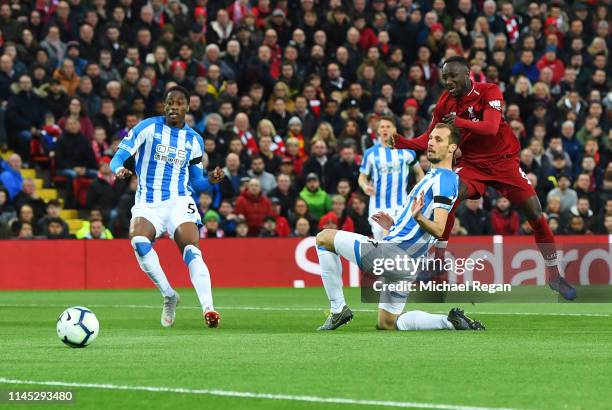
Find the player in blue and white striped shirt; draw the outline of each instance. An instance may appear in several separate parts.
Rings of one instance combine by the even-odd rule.
[[[371,242],[377,247],[383,244],[396,243],[398,249],[388,246],[393,255],[386,255],[389,259],[406,254],[414,260],[424,255],[443,234],[448,215],[458,195],[459,181],[458,175],[452,170],[453,155],[458,146],[459,139],[457,131],[452,125],[440,123],[430,132],[427,155],[429,160],[433,165],[431,170],[412,190],[399,216],[395,219],[385,211],[380,211],[371,218],[390,233],[381,241],[371,240],[364,236],[349,232],[327,229],[319,233],[316,238],[318,256],[321,267],[323,283],[331,305],[331,312],[326,321],[318,330],[333,330],[351,320],[353,315],[345,302],[342,286],[342,274],[341,255],[362,268],[361,244]],[[402,330],[466,329],[481,330],[485,328],[479,323],[470,319],[459,309],[452,309],[449,315],[436,315],[418,311],[412,311],[402,314],[408,293],[391,292],[390,302],[380,300],[377,328],[387,330],[395,329]],[[368,254],[364,258],[375,257]]]
[[[423,172],[418,163],[416,153],[412,150],[396,150],[391,147],[392,136],[397,132],[393,120],[382,118],[379,122],[377,131],[379,142],[365,152],[360,171],[358,182],[363,191],[370,196],[369,207],[369,217],[380,211],[384,211],[394,217],[398,216],[399,212],[405,205],[408,195],[407,191],[409,174],[412,167],[418,182],[423,176]],[[385,233],[382,227],[370,219],[374,239],[380,240],[384,237]]]
[[[202,158],[205,150],[202,137],[185,123],[185,116],[188,110],[189,92],[178,85],[167,90],[165,96],[165,116],[148,118],[136,125],[121,142],[111,164],[111,168],[118,178],[128,178],[132,173],[123,166],[128,157],[135,156],[135,172],[138,177],[138,187],[130,225],[130,240],[141,269],[150,277],[160,290],[164,298],[161,322],[163,327],[173,326],[179,295],[170,285],[160,265],[158,255],[152,247],[152,241],[166,232],[175,240],[181,252],[202,307],[205,321],[209,327],[217,327],[220,320],[219,314],[213,309],[210,275],[199,248],[199,231],[197,225],[201,223],[196,205],[191,195],[192,191],[199,192],[208,191],[213,183],[219,182],[223,176],[222,170],[218,168],[210,174],[210,180],[203,175]]]

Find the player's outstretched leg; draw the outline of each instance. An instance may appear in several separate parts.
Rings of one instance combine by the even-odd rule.
[[[377,240],[380,241],[385,237],[385,231],[381,226],[376,223],[372,221],[370,221],[371,228],[372,232],[372,237]]]
[[[186,222],[179,226],[175,232],[175,239],[179,247],[182,251],[184,261],[189,270],[191,280],[203,311],[203,315],[205,322],[208,327],[215,328],[219,326],[220,320],[220,314],[214,310],[211,285],[210,273],[208,268],[204,262],[201,251],[198,246],[199,236],[196,224],[190,222]]]
[[[437,314],[433,314],[421,311],[411,311],[404,313],[398,317],[396,324],[397,330],[485,330],[485,328],[481,323],[466,316],[462,310],[458,308],[452,308],[448,315]]]
[[[131,239],[131,243],[135,253],[138,262],[142,270],[148,275],[158,288],[164,297],[173,297],[176,293],[170,285],[164,272],[161,267],[158,255],[153,248],[150,240],[143,236],[136,236]]]
[[[163,308],[162,306],[161,325],[164,327],[169,327],[173,325],[176,317],[176,307],[179,302],[179,298],[178,294],[171,286],[159,262],[159,258],[149,239],[144,236],[134,236],[132,239],[132,247],[142,271],[148,275],[159,290],[164,298]]]
[[[382,330],[397,330],[404,331],[427,330],[485,330],[485,328],[481,323],[466,316],[462,310],[458,308],[452,308],[448,315],[438,314],[433,314],[418,310],[410,311],[400,314],[394,309],[386,309],[391,304],[383,304],[379,306],[377,329]]]
[[[436,314],[432,314],[422,311],[415,310],[413,311],[409,311],[402,314],[397,318],[396,324],[396,328],[403,331],[410,330],[453,330],[455,328],[446,315]]]
[[[212,296],[210,273],[208,268],[204,261],[200,250],[193,245],[187,245],[183,252],[183,259],[189,270],[191,280],[203,310],[206,324],[210,327],[218,327],[219,321],[219,314],[214,310]]]
[[[130,234],[131,236],[131,244],[140,267],[150,278],[158,288],[164,298],[161,319],[162,326],[169,327],[174,324],[176,313],[176,307],[179,302],[179,296],[170,285],[164,272],[160,264],[158,256],[152,246],[151,238],[155,238],[155,229],[152,224],[143,218],[136,218],[132,221]]]
[[[546,217],[542,213],[541,205],[536,195],[530,197],[519,206],[527,217],[529,223],[534,232],[535,240],[544,259],[546,272],[546,279],[550,288],[556,291],[566,300],[573,300],[577,297],[576,289],[572,287],[560,273],[556,246],[553,233],[548,225]]]
[[[346,304],[343,292],[342,273],[342,268],[339,254],[335,253],[334,245],[334,240],[337,230],[325,229],[317,235],[316,239],[317,247],[317,253],[321,269],[321,274],[324,287],[330,302],[330,308],[331,312],[325,322],[318,330],[333,330],[352,320],[353,314]]]

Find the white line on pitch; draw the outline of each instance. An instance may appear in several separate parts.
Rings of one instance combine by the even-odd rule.
[[[195,389],[168,387],[150,386],[137,386],[110,384],[80,383],[56,381],[43,381],[21,380],[0,377],[0,384],[23,385],[34,385],[81,388],[155,392],[217,396],[256,399],[309,402],[313,403],[346,404],[369,406],[378,406],[404,408],[414,408],[448,410],[516,410],[514,409],[468,406],[445,404],[410,402],[387,401],[375,400],[365,400],[331,397],[323,397],[315,396],[261,393],[215,389]]]
[[[557,313],[553,312],[549,313],[543,312],[490,312],[476,310],[470,313],[489,315],[509,315],[532,316],[566,316],[589,317],[610,317],[612,314],[602,313]],[[216,306],[220,310],[234,310],[257,311],[309,311],[318,312],[325,311],[326,307],[285,307],[241,306]],[[115,308],[138,309],[158,309],[161,307],[157,305],[121,304],[85,304],[90,308]],[[66,308],[65,304],[34,304],[30,303],[18,304],[14,303],[12,304],[0,304],[0,307],[49,307]],[[377,309],[354,309],[350,309],[355,312],[377,312]],[[178,309],[190,309],[199,310],[202,308],[195,306],[182,306]],[[435,311],[434,313],[448,313],[441,311]]]

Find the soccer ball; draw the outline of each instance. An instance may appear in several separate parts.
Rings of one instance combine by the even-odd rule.
[[[80,348],[85,347],[93,342],[96,338],[99,332],[99,323],[94,313],[88,308],[80,306],[67,308],[59,317],[57,321],[57,334],[61,341],[67,345],[74,348]]]

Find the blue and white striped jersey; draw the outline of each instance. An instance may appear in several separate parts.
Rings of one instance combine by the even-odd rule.
[[[138,178],[138,188],[136,194],[136,204],[157,203],[178,196],[187,196],[191,194],[189,186],[189,167],[192,160],[202,157],[204,150],[203,141],[200,135],[186,124],[182,129],[175,128],[165,125],[163,115],[146,119],[137,124],[120,143],[119,147],[135,156],[135,171]]]
[[[375,195],[371,196],[369,207],[371,215],[374,210],[400,208],[404,206],[407,198],[407,189],[409,172],[410,168],[415,162],[417,158],[414,150],[402,149],[395,150],[388,147],[384,147],[380,144],[376,144],[366,150],[360,169],[360,172],[369,176],[376,191]]]
[[[400,247],[406,250],[410,257],[416,258],[424,254],[437,240],[436,238],[424,230],[411,215],[411,208],[414,200],[420,197],[421,193],[424,193],[424,207],[421,212],[425,218],[433,220],[435,208],[440,208],[450,211],[458,196],[459,182],[459,177],[454,171],[447,169],[438,169],[432,168],[425,176],[411,191],[407,202],[405,206],[384,240],[396,243],[400,243]]]

